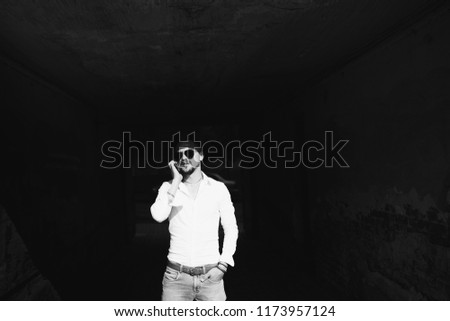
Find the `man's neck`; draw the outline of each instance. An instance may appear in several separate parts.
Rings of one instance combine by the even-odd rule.
[[[203,179],[202,174],[200,167],[197,167],[193,173],[188,176],[184,177],[183,182],[189,184],[193,184],[198,182]]]

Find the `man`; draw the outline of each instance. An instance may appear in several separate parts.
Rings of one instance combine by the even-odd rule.
[[[212,300],[219,301],[226,300],[223,277],[227,270],[228,266],[234,266],[233,254],[235,253],[238,234],[238,229],[230,194],[224,183],[215,180],[205,175],[201,170],[201,162],[204,156],[200,147],[189,141],[179,143],[176,149],[176,161],[169,161],[169,166],[172,173],[172,181],[164,182],[160,188],[155,202],[151,207],[151,212],[154,219],[159,222],[169,219],[170,245],[167,265],[163,280],[162,301],[190,301],[195,300],[199,301]],[[219,221],[224,231],[224,239],[221,255],[219,251]]]

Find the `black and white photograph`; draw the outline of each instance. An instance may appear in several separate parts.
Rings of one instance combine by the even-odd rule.
[[[450,301],[450,2],[440,0],[0,0],[0,301],[291,301],[291,306],[282,306],[290,316],[301,311],[293,302],[322,301],[322,316],[334,317],[335,309],[326,302],[351,301]],[[252,315],[273,317],[282,311],[262,304]]]

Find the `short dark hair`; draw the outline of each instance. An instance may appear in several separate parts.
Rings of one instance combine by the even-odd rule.
[[[190,148],[194,149],[201,154],[203,154],[202,145],[203,144],[199,141],[185,140],[187,141],[183,141],[175,142],[175,151],[176,151],[181,148]]]

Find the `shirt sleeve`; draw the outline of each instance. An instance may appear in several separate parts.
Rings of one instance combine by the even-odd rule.
[[[220,261],[225,262],[234,267],[234,261],[233,256],[236,250],[237,241],[238,237],[238,228],[235,215],[235,211],[228,188],[222,183],[222,194],[220,202],[219,207],[221,222],[222,227],[224,231],[224,238],[222,252],[220,259]]]
[[[151,205],[150,210],[153,218],[158,222],[162,222],[168,218],[170,214],[172,206],[176,206],[178,202],[177,192],[174,198],[169,196],[167,193],[171,185],[169,182],[164,182],[159,189],[155,202]]]

